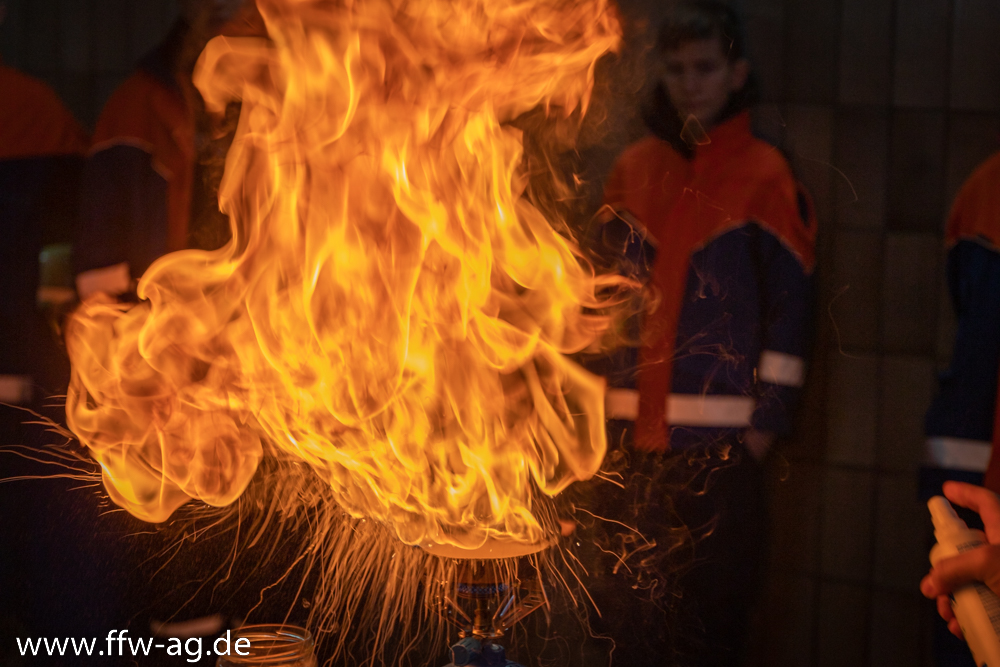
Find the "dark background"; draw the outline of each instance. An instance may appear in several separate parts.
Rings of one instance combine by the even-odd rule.
[[[975,165],[1000,147],[1000,3],[995,0],[743,0],[754,64],[762,80],[765,103],[758,112],[758,126],[770,137],[780,140],[817,202],[820,219],[818,337],[799,434],[773,457],[773,563],[767,603],[757,632],[759,664],[773,666],[928,665],[932,606],[921,598],[916,585],[928,566],[929,518],[916,497],[916,472],[923,453],[922,418],[934,390],[936,372],[947,364],[953,324],[943,280],[943,227],[948,205]],[[5,63],[47,80],[84,124],[91,128],[105,100],[167,28],[177,12],[172,0],[8,0],[8,17],[0,29],[0,52]],[[641,73],[644,47],[668,4],[651,0],[622,0],[627,25],[624,71]],[[634,124],[609,125],[605,146],[593,152],[598,173],[635,131]],[[636,101],[620,91],[610,107],[626,110]]]

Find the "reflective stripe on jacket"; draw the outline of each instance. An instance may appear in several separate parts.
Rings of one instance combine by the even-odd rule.
[[[928,456],[931,465],[961,470],[982,469],[982,455],[974,456],[983,449],[970,449],[969,443],[992,442],[992,455],[986,468],[985,485],[1000,493],[1000,411],[998,385],[1000,373],[1000,152],[979,166],[963,186],[952,207],[946,231],[946,240],[949,247],[947,268],[950,293],[957,320],[956,336],[950,368],[940,377],[940,390],[927,414]]]
[[[739,405],[738,399],[751,398],[754,407],[748,425],[780,433],[788,431],[788,412],[803,381],[811,295],[810,276],[814,262],[815,221],[809,201],[796,182],[783,156],[773,147],[752,137],[747,112],[721,123],[708,134],[708,143],[695,147],[693,159],[687,159],[665,141],[650,136],[627,149],[617,162],[605,190],[605,203],[615,210],[628,212],[656,248],[650,285],[658,307],[643,325],[635,385],[639,392],[635,439],[641,448],[684,447],[704,440],[712,430],[736,427],[732,414],[717,424],[682,424],[670,419],[677,396],[727,397],[726,404]]]

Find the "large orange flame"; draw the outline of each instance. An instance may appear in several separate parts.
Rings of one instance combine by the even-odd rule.
[[[546,539],[533,507],[535,489],[551,496],[596,472],[604,455],[603,383],[564,357],[592,343],[602,324],[585,309],[602,306],[594,292],[602,280],[581,262],[575,245],[527,199],[521,134],[509,121],[540,106],[550,118],[578,118],[587,109],[596,59],[617,46],[619,25],[605,0],[258,0],[270,39],[216,38],[200,59],[195,81],[211,111],[242,99],[242,113],[220,191],[220,204],[233,221],[233,241],[217,252],[181,251],[159,259],[142,277],[138,290],[143,302],[130,310],[103,296],[84,302],[67,331],[73,374],[68,403],[69,425],[102,466],[105,485],[113,500],[140,518],[159,523],[192,497],[218,507],[233,502],[246,487],[263,456],[286,457],[307,465],[329,483],[335,500],[350,513],[384,522],[406,543],[476,549],[492,538],[522,544]]]

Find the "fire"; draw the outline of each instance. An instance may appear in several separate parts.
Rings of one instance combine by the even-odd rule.
[[[539,106],[554,124],[577,124],[588,106],[597,58],[616,48],[620,29],[607,0],[257,0],[270,38],[216,38],[201,55],[195,81],[212,111],[237,98],[243,105],[235,142],[227,158],[219,205],[230,216],[234,240],[217,252],[181,251],[159,259],[139,281],[140,304],[131,308],[98,296],[81,305],[66,333],[74,372],[68,398],[69,426],[100,464],[112,500],[144,520],[161,523],[190,498],[223,507],[240,497],[264,456],[305,464],[328,484],[335,502],[350,514],[386,524],[403,543],[477,549],[492,540],[525,545],[544,541],[551,528],[538,518],[537,501],[597,472],[604,455],[603,381],[576,366],[565,356],[589,346],[602,332],[600,287],[611,279],[593,275],[560,221],[528,198],[521,132],[510,122]]]

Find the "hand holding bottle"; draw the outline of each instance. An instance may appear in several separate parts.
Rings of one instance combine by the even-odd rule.
[[[921,582],[921,591],[927,598],[936,598],[938,613],[948,622],[951,632],[961,638],[963,634],[954,613],[950,597],[951,593],[973,582],[982,582],[995,593],[1000,594],[1000,497],[985,488],[958,482],[945,482],[944,494],[951,502],[977,512],[983,520],[987,543],[956,555],[939,560]]]

